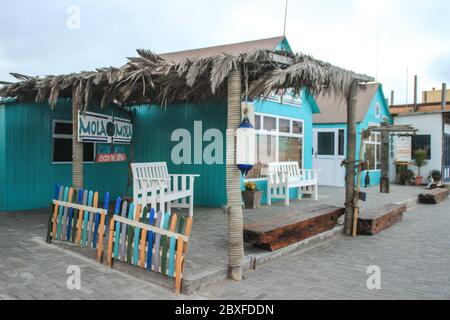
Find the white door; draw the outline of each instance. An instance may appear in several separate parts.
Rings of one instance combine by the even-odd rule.
[[[341,167],[341,163],[345,158],[345,129],[313,129],[313,143],[314,147],[313,152],[313,168],[319,170],[319,184],[326,186],[337,186],[341,187],[345,186],[345,167]]]

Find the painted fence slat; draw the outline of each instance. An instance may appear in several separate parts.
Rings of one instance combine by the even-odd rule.
[[[66,239],[68,224],[68,222],[69,216],[72,210],[71,209],[66,207],[64,211],[64,215],[62,221],[62,230],[61,239]],[[68,203],[72,203],[73,199],[74,190],[75,189],[71,188],[69,189],[69,193],[67,201]]]
[[[139,242],[141,234],[141,229],[137,227],[136,227],[134,231],[133,242],[133,251],[132,264],[137,265],[138,265],[139,259]],[[136,210],[135,217],[135,221],[140,221],[141,213],[141,206],[137,205],[138,209]]]
[[[71,240],[74,244],[76,242],[77,230],[78,226],[78,222],[81,210],[79,209],[75,209],[77,210],[74,210],[73,222]],[[83,203],[83,199],[84,193],[83,189],[79,189],[78,192],[78,196],[77,203],[80,205],[84,204]]]
[[[76,209],[71,208],[69,212],[69,216],[67,228],[67,235],[66,240],[70,242],[73,238],[73,230],[76,230],[76,223],[78,215],[78,210]],[[82,197],[82,192],[83,191],[79,190],[74,192],[76,192],[76,203],[79,204],[82,199],[80,201],[80,196]]]
[[[122,241],[123,244],[126,235],[125,234],[125,229],[126,228],[121,228],[121,222],[116,222],[115,229],[116,235],[115,233],[114,253],[114,258],[119,259],[119,246]],[[121,216],[125,218],[127,210],[128,205],[127,201],[124,201],[122,204]],[[122,229],[122,233],[121,230],[121,229]]]
[[[176,238],[174,237],[170,237],[169,261],[169,265],[168,274],[171,277],[173,277],[174,271],[174,264],[175,250]],[[170,226],[170,231],[174,232],[176,231],[177,223],[177,216],[175,213],[172,218],[171,227]]]
[[[88,231],[88,243],[89,245],[94,247],[95,248],[93,245],[94,224],[94,222],[96,214],[95,212],[90,212],[89,216]],[[94,195],[92,207],[96,208],[98,207],[98,192],[95,192]]]
[[[156,234],[155,239],[154,249],[153,256],[153,263],[154,271],[159,272],[160,262],[160,252],[161,234]],[[156,221],[156,226],[162,229],[163,229],[164,219],[164,214],[160,211],[158,214],[157,223]]]
[[[59,206],[55,203],[53,207],[53,212],[50,213],[48,221],[47,230],[47,234],[46,241],[47,243],[51,243],[52,237],[52,235],[54,235],[56,231],[55,226],[56,228],[57,215],[59,210]],[[56,185],[54,195],[55,199],[61,200],[61,192],[62,188],[60,185]]]
[[[72,224],[73,213],[74,209],[73,208],[69,208],[66,220],[65,221],[63,227],[63,238],[68,241],[70,240],[71,222]],[[72,188],[71,188],[69,192],[69,198],[68,202],[71,203],[74,199],[74,194],[76,198],[76,190]]]
[[[176,264],[176,273],[175,280],[176,292],[179,294],[181,291],[182,266],[183,260],[183,246],[184,242],[182,238],[180,236],[177,241],[177,245]]]
[[[82,233],[82,237],[81,244],[84,246],[86,246],[88,242],[88,227],[91,213],[85,210],[84,215],[83,228]],[[93,203],[93,191],[89,191],[88,198],[88,206],[91,207]]]
[[[107,214],[103,214],[99,213],[97,214],[100,215],[100,225],[94,236],[97,237],[97,232],[99,232],[98,239],[99,243],[98,244],[97,262],[101,263],[102,259],[103,247],[104,243],[105,225]],[[104,209],[108,211],[110,195],[108,191],[105,195],[104,204]]]
[[[84,214],[85,216],[84,210],[80,210],[79,213],[77,231],[77,235],[75,243],[77,244],[81,244],[81,240],[83,227],[84,223]],[[83,205],[85,205],[87,206],[88,201],[88,197],[89,191],[88,190],[84,190],[83,197]]]
[[[153,248],[153,244],[154,232],[152,231],[150,231],[148,235],[147,250],[147,268],[148,270],[152,270],[152,264]],[[155,210],[153,207],[150,212],[149,223],[150,225],[154,225],[155,214]]]
[[[61,234],[62,230],[62,219],[64,214],[65,208],[62,206],[60,206],[59,210],[57,226],[56,237],[54,238],[59,239],[60,239]],[[63,201],[66,202],[67,202],[69,189],[67,186],[64,190]]]
[[[134,233],[134,227],[132,226],[128,226],[127,228],[128,240],[128,244],[124,243],[123,245],[126,246],[126,255],[127,257],[125,262],[132,263],[131,258],[132,253],[132,249]],[[136,208],[135,204],[132,203],[130,206],[129,215],[128,214],[128,219],[133,220],[135,215]]]

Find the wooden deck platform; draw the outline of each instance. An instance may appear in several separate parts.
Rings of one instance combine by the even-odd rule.
[[[450,189],[438,188],[437,189],[431,190],[426,192],[419,195],[419,201],[424,204],[437,204],[447,199],[450,193]]]
[[[305,209],[282,213],[275,213],[271,217],[259,220],[255,222],[248,223],[244,225],[244,241],[269,251],[274,251],[288,246],[332,229],[336,226],[339,218],[344,215],[345,209],[333,206],[325,205]]]
[[[362,211],[360,214],[358,221],[358,227],[357,232],[361,235],[369,235],[373,236],[389,228],[393,225],[402,221],[403,213],[407,211],[407,206],[405,205],[388,204],[380,208]]]

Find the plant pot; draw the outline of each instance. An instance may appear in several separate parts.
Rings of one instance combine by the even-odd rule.
[[[244,191],[243,190],[242,195],[244,201],[245,209],[256,209],[260,207],[261,205],[261,201],[263,193],[262,191]]]
[[[421,186],[422,184],[423,178],[422,176],[418,176],[417,175],[416,180],[415,182],[416,186]]]

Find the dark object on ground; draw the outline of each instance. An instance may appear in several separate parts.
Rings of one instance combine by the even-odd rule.
[[[437,204],[447,199],[449,195],[450,191],[449,189],[439,188],[426,192],[419,195],[419,201],[424,204]]]
[[[387,229],[395,224],[400,222],[403,218],[403,214],[407,209],[407,205],[402,205],[390,204],[383,207],[369,210],[361,212],[358,221],[358,234],[363,235],[368,235],[372,236],[378,234],[383,231]]]
[[[269,251],[275,251],[332,229],[336,226],[340,217],[344,215],[345,209],[327,205],[323,205],[298,211],[276,214],[269,218],[246,224],[244,227],[244,241]]]
[[[407,170],[403,170],[400,175],[400,180],[403,185],[411,185],[414,178],[414,173],[412,170],[408,169]]]
[[[243,191],[242,194],[243,199],[245,207],[245,209],[256,209],[260,207],[261,205],[261,201],[263,193],[262,191]]]

